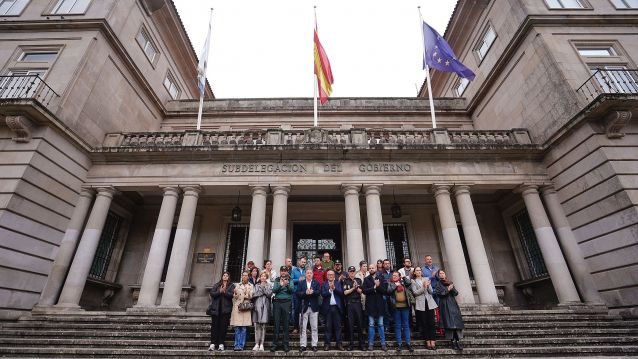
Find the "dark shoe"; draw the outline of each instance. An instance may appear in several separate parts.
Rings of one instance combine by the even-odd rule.
[[[367,350],[370,351],[374,351],[374,349],[373,345],[369,345]]]
[[[352,351],[353,350],[353,346],[351,345],[350,344],[347,348],[347,351]]]
[[[410,344],[407,344],[407,348],[409,352],[414,352],[414,350]]]
[[[331,345],[327,344],[325,345],[324,346],[324,351],[328,351],[330,350],[330,346]]]
[[[311,348],[313,352],[317,352],[318,350],[319,349],[315,346],[312,346]]]
[[[303,347],[303,346],[299,348],[299,352],[302,353],[306,351],[306,347]]]
[[[286,353],[290,351],[289,347],[288,346],[284,346],[284,352],[286,352]]]
[[[277,351],[277,347],[276,346],[272,346],[270,349],[271,352],[276,352]]]
[[[387,350],[388,350],[386,345],[382,345],[381,349],[385,352],[387,352]]]
[[[345,351],[345,348],[340,344],[338,344],[336,348],[337,348],[337,350],[341,351]]]
[[[232,350],[237,351],[241,351],[242,349],[238,347],[234,347],[234,349]]]
[[[359,349],[359,350],[364,351],[366,351],[367,350],[364,344],[360,344]]]
[[[402,346],[399,344],[396,349],[397,353],[400,353],[402,350]]]
[[[452,341],[452,345],[451,345],[453,350],[459,350],[458,345],[459,344],[455,341]]]
[[[457,350],[458,350],[462,351],[463,349],[463,348],[459,341],[456,341]]]

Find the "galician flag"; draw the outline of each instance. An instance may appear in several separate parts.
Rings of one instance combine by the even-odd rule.
[[[314,72],[317,79],[319,98],[320,96],[320,103],[323,104],[328,101],[328,97],[332,94],[332,88],[331,86],[334,82],[329,61],[327,55],[320,42],[316,25],[315,23],[314,38]]]
[[[202,52],[200,57],[198,66],[197,70],[198,74],[198,87],[200,91],[200,94],[203,94],[205,90],[206,78],[206,74],[209,55],[210,40],[211,32],[211,21],[209,20],[208,32]],[[211,20],[212,18],[212,12],[211,14]]]
[[[475,78],[475,74],[468,68],[458,60],[450,46],[440,34],[426,23],[424,21],[422,26],[424,45],[423,66],[424,70],[428,66],[437,70],[447,72],[455,72],[458,76],[472,80]]]

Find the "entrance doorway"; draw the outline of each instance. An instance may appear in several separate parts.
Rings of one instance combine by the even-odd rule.
[[[309,269],[313,267],[313,259],[315,255],[322,255],[326,252],[330,253],[332,260],[339,259],[343,261],[342,255],[341,236],[341,231],[340,224],[293,224],[293,262],[301,255],[307,256],[308,260],[306,267]]]

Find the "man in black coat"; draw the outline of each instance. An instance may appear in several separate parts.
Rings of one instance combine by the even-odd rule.
[[[323,299],[322,310],[326,319],[325,345],[323,350],[330,351],[330,344],[333,338],[335,340],[338,350],[344,350],[341,340],[341,317],[343,310],[343,299],[342,301],[343,291],[341,285],[335,277],[335,272],[332,270],[328,270],[326,276],[326,281],[323,283],[321,292]]]
[[[363,292],[366,296],[366,313],[368,316],[368,350],[374,350],[375,323],[378,326],[381,345],[383,351],[387,351],[383,318],[385,313],[385,303],[386,301],[384,297],[387,290],[387,284],[382,273],[377,273],[375,266],[369,266],[369,275],[363,280]]]
[[[347,325],[350,338],[350,344],[347,351],[353,351],[355,326],[356,324],[358,332],[359,349],[365,351],[366,349],[364,342],[364,330],[363,309],[361,300],[362,288],[363,283],[361,279],[355,277],[356,269],[353,265],[348,268],[348,275],[341,280],[346,305],[348,326]]]

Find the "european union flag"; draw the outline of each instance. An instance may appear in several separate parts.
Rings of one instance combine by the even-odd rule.
[[[453,72],[462,77],[473,81],[476,75],[468,68],[458,60],[450,46],[440,34],[426,23],[423,22],[424,55],[423,68],[425,69],[426,65],[437,70],[447,72]]]

